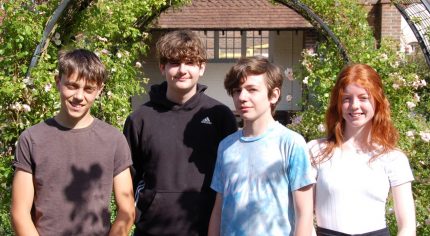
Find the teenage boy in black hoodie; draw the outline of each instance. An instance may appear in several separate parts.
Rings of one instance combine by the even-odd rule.
[[[160,84],[151,87],[150,100],[135,111],[127,118],[124,128],[124,133],[130,145],[135,172],[133,180],[138,210],[140,214],[136,220],[135,235],[182,235],[186,236],[199,235],[206,235],[210,216],[215,197],[214,191],[210,189],[210,185],[217,153],[218,144],[223,138],[237,130],[235,117],[229,108],[204,94],[207,87],[198,83],[199,78],[204,74],[207,59],[204,45],[196,33],[188,30],[179,30],[165,34],[156,44],[160,70],[166,81]]]

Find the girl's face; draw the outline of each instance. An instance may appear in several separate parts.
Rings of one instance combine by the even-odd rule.
[[[345,126],[346,130],[352,130],[362,128],[366,126],[371,126],[371,121],[375,114],[375,104],[373,99],[367,91],[362,87],[356,84],[351,84],[345,87],[344,93],[342,97],[342,116],[345,121]]]

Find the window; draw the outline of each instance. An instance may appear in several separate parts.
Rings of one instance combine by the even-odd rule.
[[[269,32],[267,31],[249,31],[248,30],[246,39],[247,41],[247,45],[246,56],[262,55],[263,56],[268,57],[269,55]]]
[[[207,49],[208,59],[214,61],[229,61],[237,59],[241,57],[248,56],[261,55],[269,58],[269,31],[240,31],[226,30],[224,31],[198,31],[198,33],[203,40]]]

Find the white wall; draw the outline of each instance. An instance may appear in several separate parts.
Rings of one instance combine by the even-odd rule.
[[[270,37],[270,60],[285,69],[290,68],[295,69],[299,62],[303,48],[303,31],[297,31],[272,31]],[[227,105],[233,110],[235,110],[231,97],[226,94],[223,83],[225,75],[234,63],[207,63],[206,70],[204,76],[200,79],[200,83],[209,86],[205,93],[210,96]],[[300,108],[298,104],[301,98],[302,90],[301,83],[295,80],[291,81],[287,79],[283,84],[282,93],[282,98],[276,109],[279,110],[299,110]],[[146,88],[149,93],[149,86],[164,81],[158,68],[158,62],[155,57],[155,53],[152,46],[151,51],[152,55],[144,59],[143,68],[146,77],[150,79],[149,83]],[[148,100],[147,94],[142,96],[137,96],[132,99],[132,103],[134,109],[139,105]],[[286,101],[286,95],[292,95],[293,100],[289,102]],[[158,35],[153,35],[154,39],[156,39]]]

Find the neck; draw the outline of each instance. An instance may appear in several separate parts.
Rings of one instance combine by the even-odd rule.
[[[265,117],[261,117],[258,119],[253,121],[245,120],[244,119],[243,135],[246,137],[256,137],[261,135],[265,132],[266,132],[269,125],[275,120],[273,118],[270,113],[269,116]]]
[[[342,148],[347,150],[348,149],[352,149],[356,150],[365,151],[371,148],[370,138],[370,134],[371,126],[369,125],[365,125],[367,126],[361,127],[356,129],[346,128],[344,134],[344,141],[342,145]]]
[[[168,100],[178,104],[183,104],[186,102],[197,93],[197,86],[192,87],[189,91],[185,91],[185,92],[181,90],[181,91],[174,90],[168,87],[167,89],[166,96],[166,97]]]
[[[91,125],[94,119],[95,118],[88,114],[81,118],[77,119],[73,119],[69,117],[66,116],[60,112],[60,113],[55,116],[54,118],[58,124],[59,123],[62,126],[67,128],[74,129],[78,129],[85,128]]]

